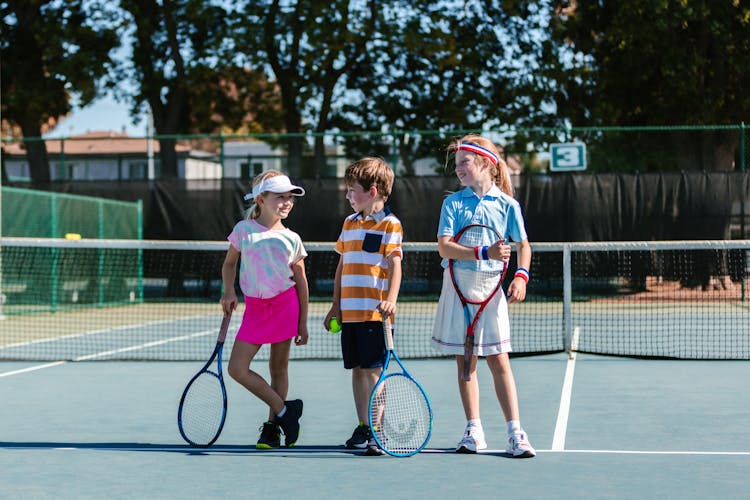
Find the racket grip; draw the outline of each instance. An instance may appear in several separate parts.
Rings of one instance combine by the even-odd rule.
[[[222,322],[220,329],[218,338],[218,342],[222,343],[225,341],[229,326],[231,321],[232,314],[231,312],[223,317]]]
[[[472,362],[474,343],[474,339],[473,335],[467,335],[465,340],[464,347],[464,360],[462,373],[461,377],[462,381],[466,382],[471,379],[470,374],[471,360]]]
[[[384,337],[385,346],[387,350],[394,350],[394,344],[392,330],[391,321],[387,315],[383,315],[382,322]]]

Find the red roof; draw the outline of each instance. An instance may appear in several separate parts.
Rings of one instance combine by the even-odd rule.
[[[58,139],[49,139],[45,140],[48,154],[82,155],[115,154],[145,154],[148,149],[148,140],[144,138],[131,138],[126,134],[110,131],[96,131],[64,138],[64,140]],[[7,155],[26,155],[25,147],[21,141],[2,145]],[[190,146],[178,144],[176,146],[176,152],[186,152],[191,150]],[[153,140],[153,149],[155,153],[159,153],[159,140]]]

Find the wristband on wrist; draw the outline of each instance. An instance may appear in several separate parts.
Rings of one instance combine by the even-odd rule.
[[[484,246],[482,247],[481,248],[481,252],[482,260],[489,260],[488,251],[488,246]]]
[[[530,276],[529,272],[526,268],[520,267],[518,267],[514,275],[514,277],[523,279],[527,284],[529,282]]]
[[[473,250],[474,252],[474,254],[475,260],[479,260],[481,259],[480,252],[481,247],[479,246],[475,246]]]

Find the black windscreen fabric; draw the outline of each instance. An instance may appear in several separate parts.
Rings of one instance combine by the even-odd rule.
[[[747,204],[750,191],[750,174],[739,172],[681,172],[683,173],[607,174],[565,173],[550,175],[524,175],[516,180],[516,197],[522,205],[530,241],[594,241],[688,239],[724,239],[729,237],[730,224],[740,225],[741,203]],[[233,179],[199,181],[133,181],[54,183],[24,187],[132,201],[143,200],[144,239],[224,240],[247,206],[242,196],[250,190],[248,183]],[[460,189],[454,177],[397,177],[388,205],[403,222],[406,241],[435,241],[441,203],[447,194]],[[343,219],[352,212],[346,199],[343,179],[319,179],[293,179],[307,191],[298,201],[287,222],[287,226],[300,233],[304,241],[333,241],[338,237]]]

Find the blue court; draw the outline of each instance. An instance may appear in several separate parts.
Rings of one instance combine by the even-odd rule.
[[[203,451],[185,446],[177,431],[176,412],[181,391],[191,375],[200,367],[200,362],[96,362],[80,363],[0,362],[0,394],[3,428],[0,440],[0,480],[5,498],[192,498],[237,495],[244,497],[299,495],[308,498],[352,497],[373,498],[386,494],[400,498],[505,495],[545,498],[599,497],[618,498],[668,497],[674,498],[733,497],[750,486],[750,437],[745,429],[750,391],[744,382],[750,378],[750,362],[642,360],[585,355],[553,354],[513,359],[523,422],[538,453],[535,459],[513,460],[504,453],[504,426],[486,366],[479,364],[482,416],[490,450],[474,455],[457,455],[452,451],[463,430],[464,422],[455,382],[455,363],[449,359],[407,360],[406,364],[430,396],[435,416],[434,432],[426,450],[412,458],[363,457],[342,448],[355,423],[349,375],[336,360],[293,360],[290,368],[291,396],[305,400],[301,437],[296,448],[264,451],[253,448],[268,409],[229,379],[229,412],[226,426],[216,445]],[[266,374],[265,362],[259,361],[255,368]]]

